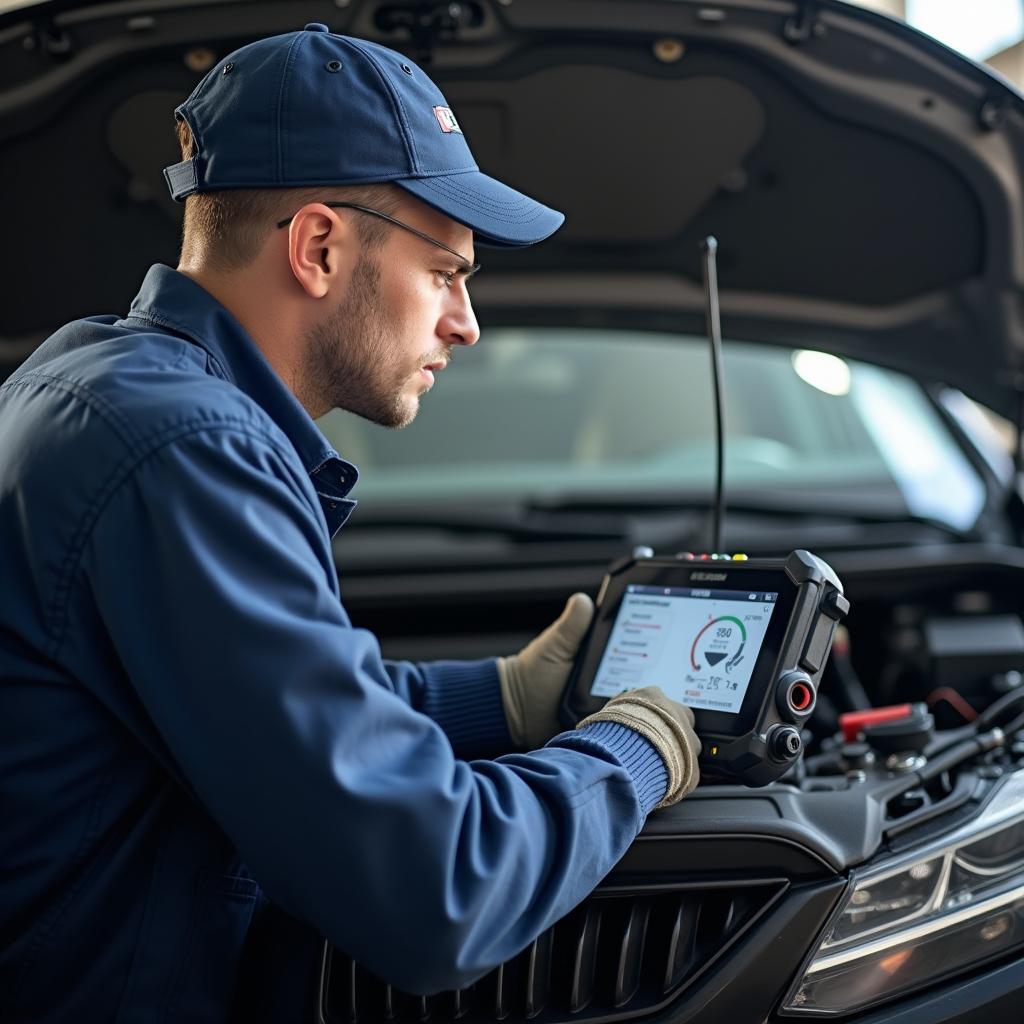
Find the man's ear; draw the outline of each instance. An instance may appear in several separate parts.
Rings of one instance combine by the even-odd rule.
[[[358,255],[358,240],[351,224],[322,203],[310,203],[300,209],[294,216],[288,228],[288,255],[291,272],[302,289],[312,298],[323,298],[330,290],[347,284]]]

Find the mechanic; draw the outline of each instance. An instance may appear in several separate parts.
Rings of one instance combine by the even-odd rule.
[[[654,807],[675,803],[698,783],[692,713],[652,688],[623,695],[570,732],[560,732],[555,709],[594,606],[575,594],[560,619],[515,656],[471,662],[385,662],[375,637],[352,625],[341,602],[330,541],[352,511],[356,470],[331,449],[313,419],[337,406],[389,427],[406,426],[454,347],[474,345],[479,333],[466,288],[478,243],[523,247],[550,235],[563,216],[481,173],[443,96],[422,71],[397,52],[313,26],[246,46],[215,67],[176,113],[184,160],[164,172],[175,199],[187,201],[180,267],[152,266],[126,316],[95,316],[66,325],[40,347],[0,390],[0,818],[0,1019],[6,1021],[311,1020],[320,935],[402,989],[422,994],[465,985],[520,950],[584,898],[621,857]],[[45,222],[59,247],[59,219]]]

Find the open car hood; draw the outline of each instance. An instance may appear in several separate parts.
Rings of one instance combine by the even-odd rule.
[[[783,0],[466,0],[454,20],[446,3],[359,0],[254,2],[131,0],[87,4],[54,0],[0,15],[0,179],[4,187],[3,302],[0,312],[0,369],[8,372],[56,326],[79,315],[124,310],[151,261],[176,262],[181,208],[169,198],[160,170],[178,159],[171,113],[212,63],[246,41],[315,21],[404,50],[427,65],[455,109],[481,167],[566,213],[565,228],[531,252],[482,252],[488,268],[473,292],[485,319],[612,323],[700,331],[703,323],[698,243],[708,233],[717,235],[725,335],[811,347],[865,359],[954,385],[1003,414],[1014,417],[1024,364],[1024,99],[1002,79],[893,19],[831,0],[796,3]]]

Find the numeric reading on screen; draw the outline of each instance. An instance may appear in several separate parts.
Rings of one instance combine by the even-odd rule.
[[[630,585],[626,589],[590,692],[594,697],[610,697],[625,690],[657,685],[671,698],[695,708],[730,713],[739,712],[778,597],[778,592],[743,591]]]

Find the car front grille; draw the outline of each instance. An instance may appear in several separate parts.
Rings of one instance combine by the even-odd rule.
[[[359,1024],[461,1021],[470,1024],[525,1021],[537,1022],[614,1020],[654,1011],[682,994],[773,905],[785,891],[786,882],[731,883],[624,891],[601,890],[529,945],[520,955],[496,968],[469,988],[428,997],[410,996],[380,980],[332,947],[326,947],[319,1008],[326,1024]]]

